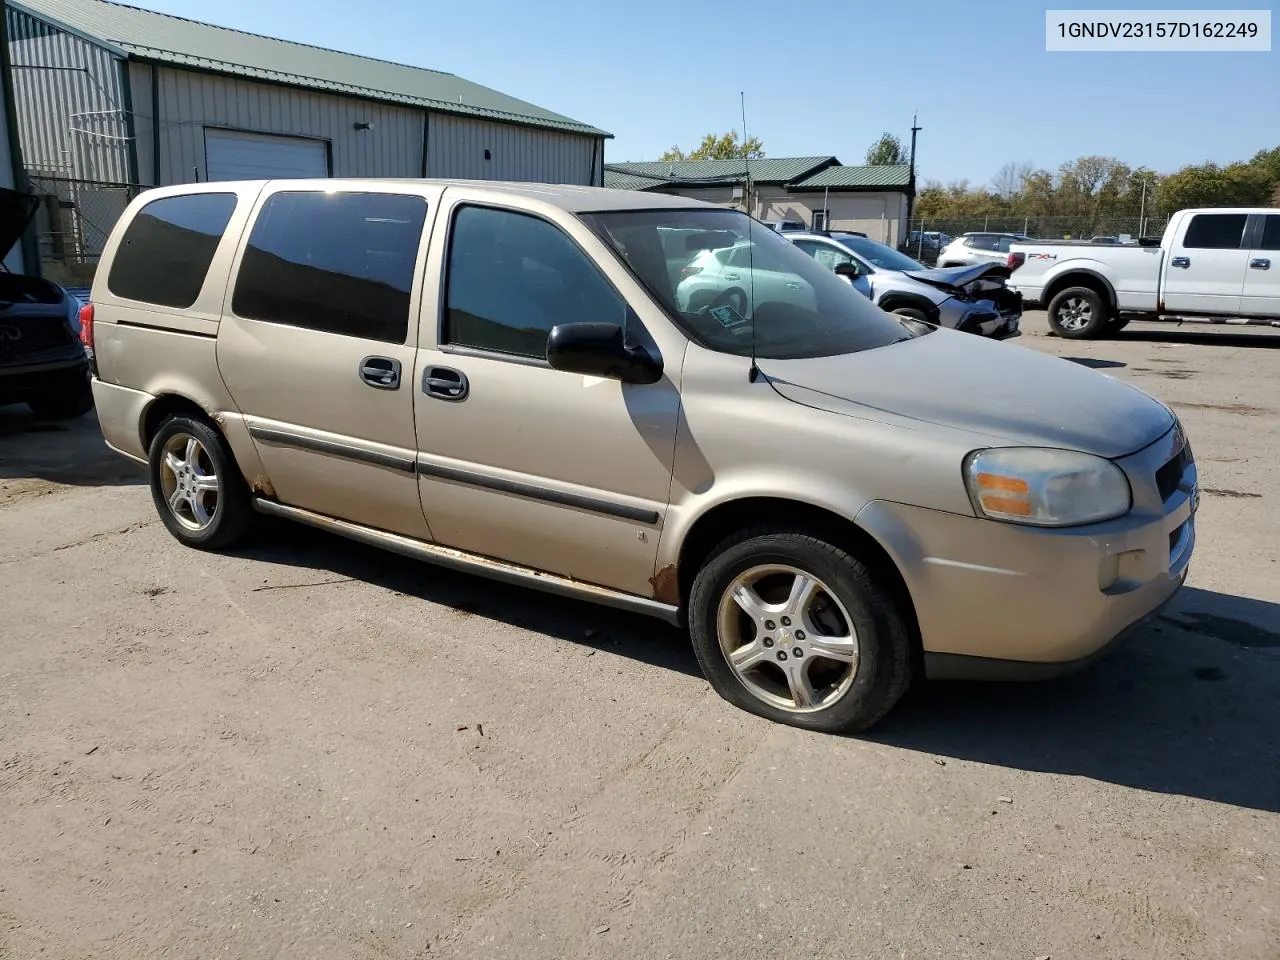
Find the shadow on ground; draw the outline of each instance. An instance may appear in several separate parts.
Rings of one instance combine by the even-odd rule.
[[[315,581],[331,579],[335,575],[368,582],[405,595],[592,648],[607,650],[651,665],[698,677],[702,675],[686,636],[663,621],[589,603],[504,584],[417,561],[296,524],[274,520],[264,524],[262,535],[236,553],[260,561],[316,571]],[[307,589],[303,587],[268,587],[259,589]]]
[[[1190,796],[1280,813],[1280,696],[1280,635],[1268,626],[1280,624],[1280,606],[1186,587],[1162,616],[1097,665],[1075,676],[1037,684],[924,684],[867,739],[930,754],[1029,770],[1084,776],[1150,791]],[[271,522],[241,556],[311,571],[299,583],[349,577],[461,611],[696,677],[701,674],[685,635],[660,621],[452,572],[286,522]],[[258,589],[308,589],[269,586]]]
[[[1062,359],[1094,369],[1106,369],[1123,368],[1127,366],[1124,362],[1103,359],[1083,357],[1068,357]]]
[[[1039,684],[928,684],[903,703],[868,739],[931,754],[1027,770],[1076,775],[1149,791],[1193,797],[1280,813],[1280,658],[1273,651],[1280,648],[1280,605],[1186,587],[1163,614],[1114,653],[1079,675]]]
[[[49,421],[36,418],[25,405],[0,406],[0,481],[43,481],[54,484],[82,486],[125,485],[146,483],[146,469],[106,448],[94,413],[73,420]]]

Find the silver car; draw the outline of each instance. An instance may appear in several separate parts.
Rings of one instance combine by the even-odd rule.
[[[1021,296],[1005,286],[1009,271],[1003,265],[990,264],[952,269],[931,269],[881,243],[859,235],[835,232],[828,234],[785,234],[788,240],[832,271],[851,263],[857,267],[857,276],[849,276],[847,268],[841,270],[856,288],[885,311],[1000,340],[1020,335]]]
[[[1009,233],[974,232],[965,234],[955,239],[940,251],[937,258],[938,267],[946,267],[992,263],[1006,264],[1011,244],[1030,240],[1024,235]]]

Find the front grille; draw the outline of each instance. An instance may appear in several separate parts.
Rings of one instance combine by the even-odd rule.
[[[1190,446],[1184,443],[1178,453],[1156,471],[1156,483],[1162,501],[1167,500],[1177,489],[1185,471],[1191,462]]]
[[[0,318],[0,362],[14,362],[42,351],[65,346],[75,342],[74,336],[65,323],[58,318],[46,317]]]

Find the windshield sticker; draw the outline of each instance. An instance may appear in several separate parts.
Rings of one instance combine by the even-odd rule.
[[[741,315],[730,305],[725,304],[713,308],[709,311],[711,315],[721,323],[725,328],[730,329],[741,326],[747,322],[746,318]]]

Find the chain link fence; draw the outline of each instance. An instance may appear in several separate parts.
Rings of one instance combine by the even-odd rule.
[[[80,288],[89,286],[109,234],[131,200],[147,187],[129,184],[47,177],[33,175],[28,178],[31,189],[41,200],[35,218],[34,227],[44,277],[68,287]]]
[[[907,242],[900,248],[922,262],[933,263],[940,249],[953,239],[969,232],[1015,233],[1041,239],[1087,241],[1098,236],[1118,238],[1128,237],[1134,240],[1142,236],[1161,236],[1169,217],[1104,216],[1011,216],[1001,214],[946,218],[913,218],[910,222]]]

